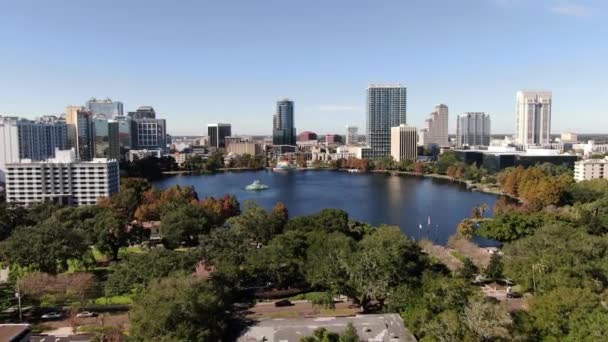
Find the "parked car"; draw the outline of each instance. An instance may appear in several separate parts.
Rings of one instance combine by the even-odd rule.
[[[45,320],[49,320],[62,319],[63,317],[63,313],[59,312],[50,312],[41,316],[41,318]]]
[[[98,314],[94,312],[88,311],[84,311],[79,313],[75,316],[78,318],[89,318],[96,317]]]
[[[284,300],[280,300],[274,303],[275,307],[282,307],[289,306],[293,305],[291,301],[287,299],[282,299]]]

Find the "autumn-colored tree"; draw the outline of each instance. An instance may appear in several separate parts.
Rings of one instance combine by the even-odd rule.
[[[458,225],[457,230],[458,234],[468,239],[472,239],[475,233],[475,223],[473,220],[469,219],[465,219]]]
[[[424,174],[425,172],[425,168],[423,163],[419,161],[418,160],[415,164],[414,169],[414,173],[419,174]]]

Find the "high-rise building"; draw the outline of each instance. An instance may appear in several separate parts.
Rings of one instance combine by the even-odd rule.
[[[458,147],[469,146],[490,146],[490,116],[482,112],[467,112],[457,116],[457,124],[456,141]]]
[[[129,112],[128,114],[129,118],[134,119],[154,119],[156,118],[156,114],[154,109],[150,106],[141,106],[134,112]]]
[[[399,84],[391,85],[383,85],[371,84],[367,89],[367,120],[366,129],[367,143],[370,147],[367,158],[379,158],[389,156],[391,152],[391,128],[406,123],[407,103],[407,89]]]
[[[13,117],[0,117],[0,181],[3,181],[6,170],[5,165],[14,162],[18,162],[22,159],[43,160],[55,156],[55,148],[64,149],[68,149],[67,134],[68,129],[65,121],[54,116],[45,116],[35,121]]]
[[[105,116],[100,114],[95,116],[94,120],[95,134],[95,158],[104,158],[119,159],[120,157],[119,122],[112,120],[108,120]]]
[[[426,147],[436,146],[437,147],[449,147],[448,134],[448,119],[449,111],[447,105],[443,104],[435,106],[434,110],[425,121],[425,128],[421,130],[420,135],[420,143]]]
[[[92,114],[83,107],[77,106],[68,106],[66,109],[66,121],[68,125],[68,139],[70,146],[75,148],[76,151],[76,155],[80,160],[85,161],[93,159],[95,152],[94,144],[95,142],[95,132]]]
[[[158,150],[162,152],[166,150],[167,145],[166,141],[167,137],[166,132],[166,121],[163,119],[151,119],[146,118],[142,119],[131,119],[131,149],[136,150]]]
[[[119,168],[117,160],[103,159],[94,159],[90,161],[79,161],[76,157],[75,149],[63,151],[56,150],[55,158],[44,161],[34,161],[26,159],[7,164],[6,187],[6,195],[7,201],[24,205],[40,202],[48,201],[59,204],[76,205],[91,205],[96,204],[99,198],[111,196],[119,191]]]
[[[103,115],[107,119],[111,119],[117,116],[123,116],[123,103],[118,101],[112,101],[109,97],[103,100],[99,100],[95,98],[92,98],[86,102],[85,107],[90,112],[95,116]]]
[[[540,146],[550,144],[551,122],[552,92],[547,91],[517,91],[517,140],[520,145],[527,146]]]
[[[358,127],[356,126],[349,126],[346,126],[347,133],[346,136],[346,145],[354,145],[358,144]]]
[[[418,138],[418,132],[416,127],[401,124],[401,125],[391,128],[391,156],[398,162],[405,160],[417,161]]]
[[[227,123],[218,123],[214,124],[209,124],[207,125],[209,140],[209,146],[217,148],[225,148],[226,146],[225,138],[231,136],[231,125]]]
[[[294,121],[294,102],[288,99],[284,99],[277,102],[277,109],[273,119],[273,145],[296,145],[296,131]]]
[[[126,150],[130,149],[131,145],[131,128],[130,119],[125,116],[117,116],[113,118],[118,123],[119,146],[121,150],[121,154],[126,153]]]

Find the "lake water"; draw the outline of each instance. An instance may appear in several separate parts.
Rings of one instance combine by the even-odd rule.
[[[464,185],[444,180],[411,176],[394,176],[376,173],[357,174],[335,171],[308,170],[308,171],[281,172],[261,171],[220,173],[212,175],[182,175],[172,176],[155,183],[158,188],[164,189],[174,185],[187,186],[194,186],[200,198],[211,196],[217,197],[226,194],[236,195],[241,205],[246,200],[252,200],[269,210],[278,202],[283,202],[289,210],[290,216],[310,215],[326,208],[335,208],[345,210],[351,218],[377,225],[384,223],[399,226],[402,231],[415,239],[425,237],[439,244],[445,244],[450,236],[455,233],[457,225],[461,220],[470,216],[473,207],[485,202],[489,209],[486,215],[491,216],[493,207],[498,197],[494,195],[468,191]],[[245,190],[255,179],[269,186],[268,190],[258,192]],[[485,246],[496,244],[479,238],[477,242]],[[427,224],[430,216],[431,225]]]

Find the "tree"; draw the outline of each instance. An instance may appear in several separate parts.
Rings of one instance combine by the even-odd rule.
[[[475,234],[476,222],[470,219],[465,219],[458,225],[457,230],[458,234],[459,234],[467,239],[472,239]]]
[[[503,277],[503,267],[502,258],[498,253],[494,253],[491,257],[489,263],[484,272],[484,275],[489,279],[495,280],[502,279]]]
[[[458,158],[456,156],[454,152],[448,151],[440,155],[437,161],[433,166],[433,172],[439,174],[446,174],[449,167],[455,165],[460,162]]]
[[[497,214],[493,219],[481,221],[479,228],[476,233],[480,236],[497,240],[503,242],[510,242],[532,234],[539,228],[545,224],[546,224],[556,220],[549,215],[541,213],[527,214],[516,212]]]
[[[109,254],[113,260],[117,259],[119,250],[122,247],[129,246],[130,237],[127,225],[127,219],[118,212],[106,209],[99,213],[95,218],[95,222],[93,228],[93,236],[92,240],[99,251],[106,254]]]
[[[190,274],[194,272],[199,259],[195,253],[189,252],[179,252],[156,248],[146,253],[136,254],[128,254],[121,262],[111,266],[110,271],[111,271],[105,284],[105,292],[106,296],[111,296],[128,294],[135,290],[146,287],[153,279],[166,277],[175,272],[184,272]]]
[[[273,237],[281,232],[281,227],[280,223],[276,217],[252,201],[247,201],[245,204],[245,210],[241,215],[233,217],[227,221],[228,227],[237,231],[242,235],[248,237],[254,244],[267,244]]]
[[[277,202],[275,206],[272,211],[273,214],[279,222],[282,228],[283,227],[284,227],[287,222],[288,222],[289,218],[288,210],[285,205],[281,202]]]
[[[492,303],[488,301],[473,301],[467,305],[464,311],[463,320],[470,330],[476,333],[481,340],[486,341],[500,339],[509,340],[511,336],[510,329],[513,321],[503,305]]]
[[[307,281],[314,287],[320,287],[329,290],[333,295],[349,293],[348,284],[348,259],[355,250],[356,244],[354,240],[339,232],[328,233],[322,232],[314,232],[308,234],[308,245],[305,272]]]
[[[201,206],[193,204],[185,204],[172,211],[167,211],[162,217],[160,231],[162,235],[163,246],[172,249],[179,247],[182,243],[188,246],[194,246],[198,245],[199,235],[204,234],[209,232],[210,226],[205,212]]]
[[[136,341],[218,341],[225,340],[229,322],[231,305],[225,293],[208,282],[184,276],[160,279],[154,282],[141,295],[136,297],[130,313],[131,327],[130,331],[132,338]]]
[[[69,260],[73,259],[82,260],[89,256],[89,248],[85,237],[82,232],[66,227],[52,218],[44,222],[31,227],[21,227],[15,230],[11,236],[0,244],[0,258],[8,263],[17,265],[48,273],[55,274],[59,271],[67,270]]]
[[[346,328],[344,332],[340,335],[340,342],[358,342],[361,340],[360,339],[356,330],[352,323],[348,323]]]
[[[266,245],[251,252],[248,256],[246,264],[249,272],[253,278],[257,280],[258,285],[272,284],[280,288],[288,287],[296,285],[304,280],[303,270],[306,254],[307,245],[306,238],[301,232],[293,231],[289,231],[274,238]]]
[[[411,239],[407,237],[396,227],[380,227],[376,232],[363,238],[358,244],[357,250],[349,261],[349,285],[353,292],[352,296],[356,298],[364,310],[368,309],[369,301],[376,300],[382,306],[393,290],[401,284],[415,281],[420,275],[426,264],[426,260],[419,248]]]
[[[588,234],[584,229],[576,228],[562,223],[542,227],[538,229],[534,235],[528,236],[508,244],[503,248],[504,256],[504,274],[527,290],[533,289],[533,281],[535,281],[537,292],[542,293],[560,287],[586,287],[602,291],[605,287],[606,281],[601,279],[608,279],[608,266],[605,261],[608,254],[608,236],[601,237]]]
[[[553,341],[565,340],[578,341],[574,337],[585,331],[589,334],[584,336],[582,340],[603,340],[602,338],[596,339],[590,337],[602,332],[606,337],[606,325],[608,317],[599,297],[589,289],[578,288],[560,287],[532,299],[530,304],[529,313],[532,323],[532,333],[536,334],[540,340],[555,340]],[[592,331],[586,330],[597,323],[604,324],[602,329]]]

